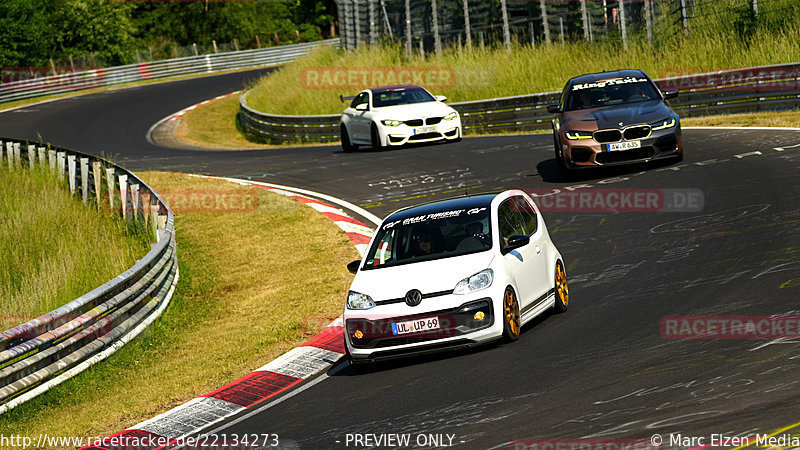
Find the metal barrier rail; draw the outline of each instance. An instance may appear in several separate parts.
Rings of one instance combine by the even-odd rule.
[[[60,94],[145,80],[152,80],[185,75],[216,72],[246,68],[281,64],[296,59],[317,47],[327,45],[339,45],[339,38],[321,41],[257,49],[180,58],[64,74],[0,84],[0,103],[48,95]]]
[[[108,282],[55,310],[13,328],[0,333],[0,414],[44,392],[108,356],[136,335],[162,312],[170,300],[178,279],[173,213],[156,192],[132,173],[104,159],[67,149],[12,139],[0,139],[0,164],[7,164],[11,170],[49,170],[67,184],[72,195],[80,195],[86,205],[94,203],[98,209],[107,207],[120,212],[125,220],[141,222],[156,240],[149,252],[132,267]]]
[[[654,80],[662,90],[678,89],[682,94],[669,103],[682,117],[739,112],[788,110],[800,107],[800,63],[738,69]],[[560,91],[465,102],[450,103],[461,115],[464,134],[503,132],[531,132],[551,129],[552,114],[546,111],[547,105],[558,103]],[[340,114],[305,116],[285,116],[263,113],[250,108],[246,102],[246,92],[240,96],[239,122],[246,133],[263,141],[276,144],[292,142],[334,142],[339,140],[339,126]]]

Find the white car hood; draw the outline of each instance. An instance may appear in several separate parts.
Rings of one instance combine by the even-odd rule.
[[[371,296],[374,301],[402,298],[410,289],[417,289],[424,294],[452,290],[459,281],[489,267],[494,255],[491,250],[467,255],[376,269],[360,270],[357,274],[351,286],[351,290]]]
[[[380,116],[381,119],[406,120],[433,117],[442,117],[455,110],[449,106],[440,102],[426,102],[424,103],[408,104],[377,108],[374,109],[375,114]]]

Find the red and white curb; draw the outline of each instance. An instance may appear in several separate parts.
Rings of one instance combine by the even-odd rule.
[[[108,450],[125,448],[148,449],[160,449],[175,445],[183,445],[185,438],[242,412],[327,371],[345,355],[343,340],[343,325],[341,315],[318,334],[300,346],[291,350],[260,368],[227,385],[185,403],[153,418],[104,439],[99,443],[82,449]],[[195,175],[203,178],[223,180],[265,189],[294,198],[327,216],[345,232],[362,255],[374,233],[373,229],[351,217],[343,209],[317,199],[321,198],[355,212],[378,225],[380,219],[355,205],[326,195],[289,187],[238,179]]]
[[[158,127],[167,122],[177,120],[188,112],[201,106],[230,96],[240,94],[243,90],[240,90],[221,95],[198,103],[185,108],[175,113],[169,115],[159,120],[150,127],[146,133],[146,140],[153,145],[152,134]]]

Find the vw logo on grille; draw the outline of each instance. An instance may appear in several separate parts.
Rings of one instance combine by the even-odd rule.
[[[406,293],[405,297],[405,301],[408,305],[413,307],[419,305],[422,299],[422,295],[420,291],[415,289],[412,289]]]

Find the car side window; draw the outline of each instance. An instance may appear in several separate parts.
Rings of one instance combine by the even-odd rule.
[[[536,212],[532,205],[524,198],[520,196],[514,197],[513,198],[516,202],[516,206],[519,212],[521,213],[525,227],[525,234],[529,236],[537,232],[538,224],[538,220]]]
[[[361,104],[368,103],[368,93],[364,92],[363,92],[359,94],[353,99],[353,100],[350,105],[350,107],[354,108],[359,105]]]
[[[514,196],[504,201],[498,208],[498,223],[501,241],[504,246],[508,244],[508,240],[511,236],[527,234],[523,217],[519,211]]]

